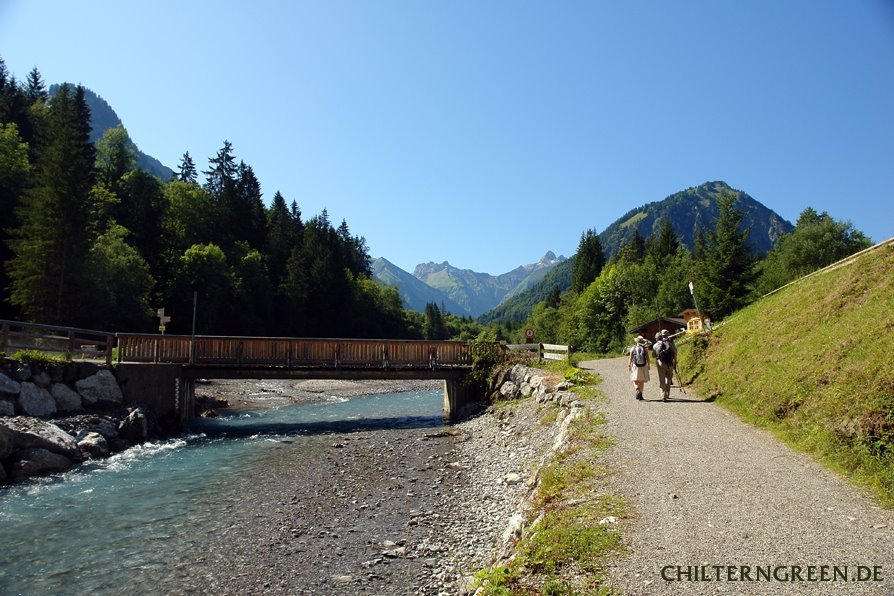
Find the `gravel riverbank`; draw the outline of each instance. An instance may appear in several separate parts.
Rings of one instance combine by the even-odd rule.
[[[490,411],[458,423],[434,428],[399,428],[302,437],[300,451],[286,441],[279,449],[280,455],[262,469],[246,470],[252,477],[232,505],[233,524],[219,535],[200,537],[197,558],[162,579],[158,588],[188,593],[243,594],[461,594],[469,574],[489,562],[510,519],[528,489],[526,484],[543,454],[548,451],[556,433],[555,425],[541,426],[534,400],[521,400],[510,410]],[[200,386],[199,394],[225,399],[238,408],[406,390],[432,390],[441,384],[394,382],[311,382],[229,381]]]

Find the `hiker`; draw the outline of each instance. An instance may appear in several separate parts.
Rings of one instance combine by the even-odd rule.
[[[677,350],[672,338],[666,329],[656,333],[655,342],[652,347],[655,355],[658,378],[663,401],[667,401],[670,394],[670,389],[673,383],[673,375],[676,365]]]
[[[635,398],[638,400],[643,400],[643,390],[645,382],[649,381],[649,369],[648,342],[641,336],[637,336],[634,346],[630,350],[628,361],[628,369],[631,374],[631,379],[635,387]]]

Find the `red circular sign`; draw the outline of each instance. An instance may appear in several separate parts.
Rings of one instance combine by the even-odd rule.
[[[535,332],[534,329],[526,329],[525,333],[525,337],[529,339],[533,338],[535,336]]]

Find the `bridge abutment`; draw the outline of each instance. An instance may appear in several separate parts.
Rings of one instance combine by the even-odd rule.
[[[144,405],[149,407],[169,431],[178,432],[185,429],[194,416],[195,410],[195,380],[184,376],[182,364],[127,364],[123,363],[116,366],[116,377],[122,392],[125,406],[133,406]]]
[[[446,379],[444,382],[444,411],[447,417],[452,420],[459,417],[475,399],[467,385],[460,380],[456,379]]]

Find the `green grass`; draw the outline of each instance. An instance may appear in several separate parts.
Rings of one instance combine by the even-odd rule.
[[[601,430],[606,418],[588,408],[569,427],[570,446],[540,470],[532,505],[537,521],[532,527],[526,529],[515,550],[515,556],[508,564],[485,568],[476,573],[471,588],[489,596],[498,596],[519,594],[606,595],[612,593],[604,586],[611,555],[622,550],[620,533],[614,524],[599,522],[610,516],[623,517],[628,507],[622,500],[606,493],[608,468],[598,460],[600,453],[612,443]],[[547,367],[566,378],[578,379],[574,392],[586,390],[596,395],[599,378],[570,367],[552,364]]]
[[[20,362],[26,364],[40,368],[47,368],[54,365],[63,364],[69,360],[63,354],[42,352],[38,350],[22,350],[12,354],[12,359]]]
[[[710,338],[700,338],[681,348],[681,374],[694,380],[695,389],[703,397],[712,398],[750,423],[773,430],[780,438],[872,491],[883,504],[894,508],[894,338],[894,246],[865,255],[856,263],[808,279],[759,301],[731,316]]]

